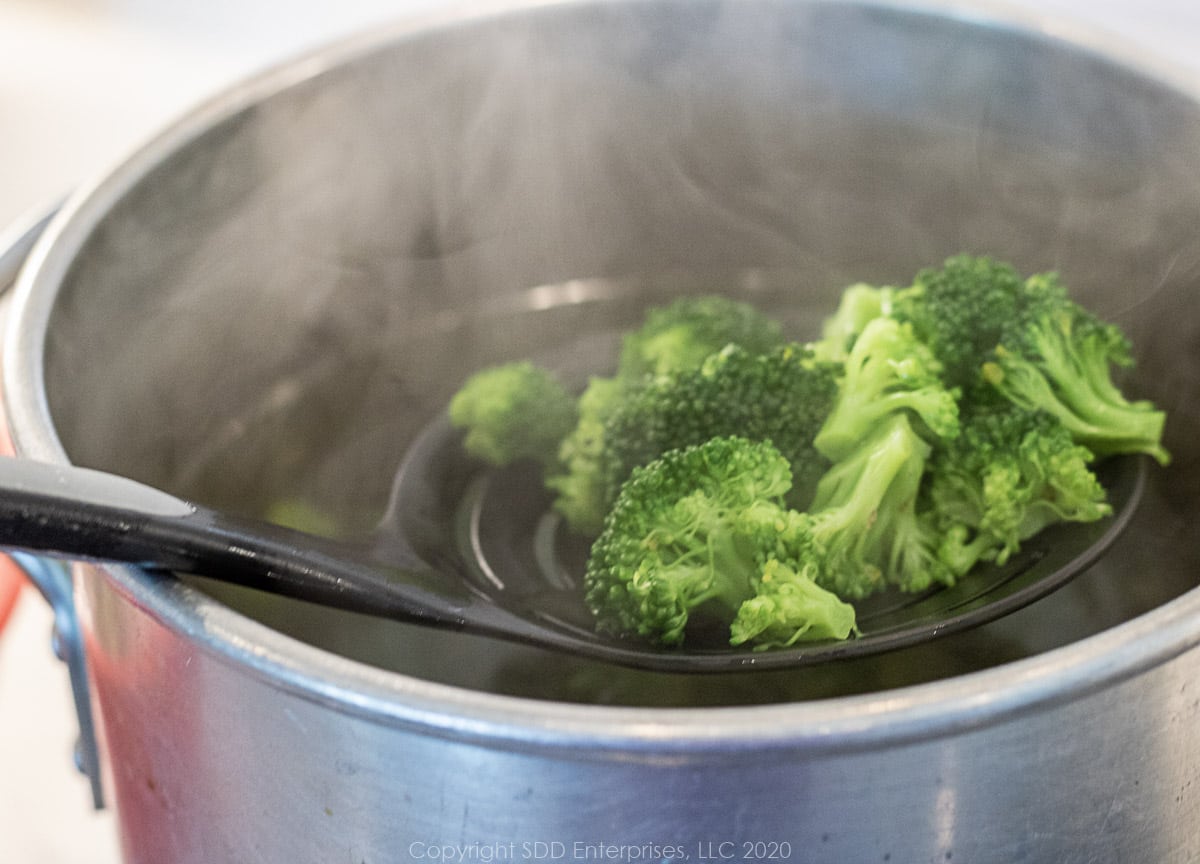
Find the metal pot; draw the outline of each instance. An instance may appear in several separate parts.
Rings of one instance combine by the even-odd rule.
[[[386,508],[394,466],[468,372],[492,361],[531,355],[579,379],[611,362],[617,333],[649,304],[683,292],[717,289],[755,301],[805,336],[849,280],[897,281],[957,251],[989,252],[1030,271],[1057,267],[1084,302],[1124,325],[1140,351],[1128,388],[1167,407],[1173,466],[1155,472],[1136,522],[1105,560],[1056,596],[984,629],[890,656],[786,675],[685,679],[577,664],[530,650],[346,616],[134,568],[78,564],[70,575],[25,559],[56,608],[82,700],[85,766],[116,813],[129,862],[474,860],[1185,861],[1200,855],[1200,618],[1196,401],[1200,319],[1192,313],[1200,254],[1200,107],[1193,87],[1098,44],[966,6],[939,11],[878,2],[578,2],[499,4],[471,14],[441,14],[329,48],[259,77],[191,113],[66,206],[31,255],[13,299],[4,365],[5,401],[18,454],[122,472],[210,505],[264,515],[319,512],[349,533],[371,525]]]

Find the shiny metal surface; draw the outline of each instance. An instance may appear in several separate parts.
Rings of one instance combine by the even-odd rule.
[[[467,370],[499,357],[533,353],[579,375],[608,355],[612,331],[652,299],[717,283],[806,324],[848,278],[897,279],[960,248],[983,248],[1030,269],[1055,266],[1103,313],[1119,318],[1141,348],[1137,388],[1172,411],[1174,468],[1156,484],[1135,536],[1061,602],[936,658],[918,656],[895,668],[851,667],[855,681],[763,682],[761,693],[678,691],[670,680],[628,681],[466,641],[438,642],[231,599],[239,612],[190,585],[123,568],[81,569],[77,584],[109,790],[130,861],[429,859],[434,845],[497,852],[532,842],[637,846],[629,860],[661,860],[676,843],[692,856],[752,842],[789,842],[793,861],[1183,861],[1200,854],[1200,721],[1195,456],[1196,325],[1188,317],[1200,255],[1200,109],[1187,86],[1109,62],[1106,55],[970,7],[948,17],[887,4],[643,2],[514,6],[437,20],[348,43],[244,86],[192,115],[68,206],[21,282],[4,368],[15,441],[24,454],[118,470],[213,504],[263,512],[276,497],[300,496],[356,525],[382,510],[392,459]],[[634,707],[623,686],[650,689],[663,707]],[[575,672],[593,676],[580,691],[554,684]]]

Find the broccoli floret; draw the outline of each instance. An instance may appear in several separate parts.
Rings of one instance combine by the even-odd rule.
[[[767,352],[783,343],[780,324],[748,304],[717,295],[683,297],[666,306],[653,308],[648,311],[640,328],[625,335],[618,363],[617,377],[633,382],[645,375],[661,375],[697,367],[709,356],[730,344],[739,345],[751,353]]]
[[[1128,340],[1116,325],[1104,322],[1069,299],[1066,289],[1055,274],[1038,274],[1023,280],[1013,266],[987,258],[962,255],[948,259],[942,268],[921,270],[911,287],[898,291],[887,305],[887,314],[908,325],[941,363],[946,385],[968,391],[983,383],[994,387],[1013,403],[1032,411],[1043,410],[1058,418],[1078,442],[1098,455],[1143,452],[1166,464],[1169,458],[1161,442],[1165,414],[1146,401],[1128,402],[1112,379],[1113,368],[1133,365]]]
[[[889,299],[888,314],[911,327],[916,337],[927,346],[941,365],[943,379],[948,387],[969,391],[979,383],[983,364],[999,342],[1003,326],[1015,317],[1022,288],[1021,278],[1012,266],[988,258],[960,255],[948,259],[941,268],[928,268],[920,270],[911,286],[898,291]]]
[[[552,373],[527,361],[519,361],[485,369],[472,375],[452,398],[448,411],[452,425],[465,430],[464,446],[471,455],[500,467],[527,457],[546,464],[555,457],[561,440],[577,423],[577,401],[556,379]]]
[[[547,475],[546,485],[556,496],[554,506],[575,532],[594,536],[602,527],[603,519],[629,469],[613,482],[612,458],[607,455],[607,425],[610,415],[633,402],[649,381],[698,368],[711,355],[733,343],[753,354],[770,351],[783,344],[780,325],[750,306],[718,295],[680,298],[669,305],[648,310],[640,328],[624,336],[616,374],[610,378],[593,378],[580,399],[578,422],[558,447],[558,466]],[[648,456],[638,458],[636,464],[643,464],[668,448],[660,446]],[[704,438],[694,438],[686,443],[700,443]]]
[[[844,362],[858,336],[870,321],[885,314],[895,289],[875,286],[864,283],[856,283],[842,290],[837,310],[823,322],[821,338],[809,344],[817,359],[834,362]]]
[[[725,621],[733,622],[742,604],[754,597],[771,560],[777,560],[800,579],[818,569],[820,550],[809,531],[808,518],[783,506],[782,499],[792,484],[788,462],[770,443],[723,436],[693,447],[669,451],[649,464],[635,469],[624,485],[590,554],[585,577],[586,597],[600,630],[622,636],[636,635],[663,644],[681,643],[690,616],[702,606],[712,610]],[[853,625],[853,610],[830,592],[809,591],[810,606],[790,605],[793,616],[808,613],[789,622],[795,638],[824,638],[831,621],[850,621],[845,631],[833,635],[844,639]],[[780,623],[770,629],[770,640],[780,640]]]
[[[1014,404],[1027,409],[1045,411],[1058,419],[1077,441],[1099,455],[1123,453],[1147,453],[1165,465],[1170,457],[1161,443],[1165,414],[1148,401],[1128,401],[1112,380],[1112,368],[1132,366],[1129,341],[1116,325],[1105,322],[1069,299],[1065,288],[1055,274],[1039,274],[1026,279],[1016,314],[1005,322],[992,358],[983,365],[983,378]]]
[[[964,404],[962,435],[938,448],[931,462],[929,493],[932,506],[942,516],[944,526],[962,525],[955,537],[973,545],[975,555],[1002,563],[1018,550],[1022,542],[1051,524],[1068,521],[1091,522],[1112,514],[1105,491],[1090,467],[1095,457],[1088,449],[1075,443],[1069,431],[1053,416],[1020,408],[1000,399],[982,396]]]
[[[920,507],[931,447],[908,424],[906,416],[896,418],[889,434],[895,446],[905,446],[911,449],[910,455],[895,473],[877,510],[876,517],[867,531],[868,542],[876,544],[886,584],[906,592],[921,592],[936,584],[951,586],[970,568],[960,569],[957,560],[946,555],[940,526],[934,515]]]
[[[607,419],[620,403],[623,384],[618,379],[595,377],[590,380],[578,401],[578,421],[557,446],[557,464],[544,478],[545,486],[555,494],[553,506],[567,521],[572,528],[583,534],[597,534],[602,527],[609,503],[605,493],[604,450],[604,429]]]
[[[958,430],[956,392],[947,388],[940,377],[941,367],[928,348],[915,336],[911,327],[890,317],[879,317],[868,322],[845,360],[844,371],[831,412],[815,440],[817,450],[834,461],[850,453],[888,416],[899,411],[913,411],[935,437],[954,438]]]
[[[731,623],[733,644],[751,640],[781,645],[804,639],[846,638],[854,627],[853,608],[841,598],[860,599],[891,585],[917,591],[935,581],[952,582],[956,574],[940,560],[939,535],[916,512],[915,500],[930,447],[913,429],[905,412],[890,415],[852,454],[825,474],[809,513],[788,508],[783,500],[791,484],[789,463],[772,444],[735,437],[715,438],[699,446],[670,451],[633,473],[622,489],[588,562],[587,597],[601,630],[671,644],[681,643],[690,615],[702,606]]]
[[[840,366],[813,361],[811,350],[792,343],[760,355],[734,344],[707,358],[699,368],[680,371],[670,375],[648,376],[624,394],[605,425],[603,455],[607,507],[633,468],[648,463],[667,451],[701,443],[715,437],[736,435],[753,440],[769,440],[789,459],[795,488],[788,500],[803,507],[829,462],[813,448],[813,441],[832,405]]]
[[[905,412],[897,412],[884,419],[847,455],[835,463],[819,484],[811,507],[814,531],[826,548],[825,564],[816,581],[841,596],[858,600],[891,585],[907,591],[923,590],[935,581],[951,585],[960,574],[944,560],[936,524],[918,510],[921,485],[931,448],[913,428]]]
[[[845,639],[855,630],[855,609],[845,602],[834,602],[837,597],[819,586],[810,578],[797,572],[776,559],[769,559],[763,567],[757,582],[755,595],[741,604],[731,627],[731,645],[755,642],[757,648],[784,647],[806,640]]]

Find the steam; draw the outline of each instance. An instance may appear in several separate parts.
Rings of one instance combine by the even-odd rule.
[[[685,290],[735,289],[800,317],[854,279],[897,280],[956,251],[992,252],[1029,268],[1058,267],[1100,312],[1122,311],[1142,344],[1200,264],[1196,240],[1200,179],[1192,164],[1200,132],[1194,111],[1119,70],[1059,46],[953,21],[843,4],[637,2],[543,6],[431,32],[343,62],[253,106],[163,160],[98,227],[65,286],[49,357],[52,402],[69,449],[78,460],[130,473],[221,505],[252,509],[295,487],[347,512],[382,507],[402,453],[466,374],[484,364],[524,354],[603,363],[610,333],[634,318],[646,299]]]

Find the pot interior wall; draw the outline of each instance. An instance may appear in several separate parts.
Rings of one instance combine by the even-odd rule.
[[[1197,443],[1194,435],[1200,356],[1195,280],[1200,259],[1200,111],[1191,99],[1085,51],[1002,27],[853,4],[687,2],[561,4],[392,40],[247,105],[158,157],[92,230],[60,289],[46,345],[47,390],[56,427],[72,460],[140,478],[211,505],[258,514],[292,513],[334,532],[369,530],[386,508],[393,472],[412,441],[470,371],[501,360],[532,355],[576,382],[610,369],[617,330],[635,322],[645,305],[687,292],[718,291],[750,300],[784,319],[798,339],[811,336],[843,286],[856,279],[896,283],[958,251],[994,254],[1027,272],[1058,268],[1081,300],[1128,329],[1139,359],[1127,388],[1168,408],[1172,467],[1156,470],[1137,521],[1109,557],[1060,594],[1002,622],[925,648],[817,672],[694,681],[612,671],[517,649],[220,590],[220,597],[279,628],[352,657],[441,681],[547,698],[683,705],[797,699],[885,687],[964,672],[1053,647],[1116,624],[1191,588],[1197,580]]]

